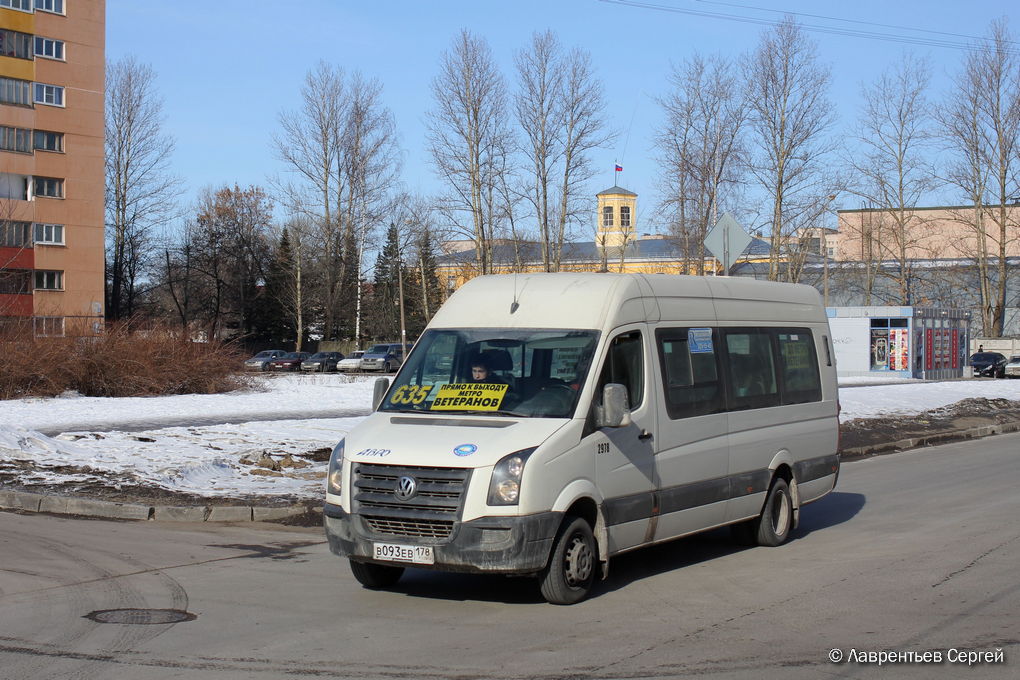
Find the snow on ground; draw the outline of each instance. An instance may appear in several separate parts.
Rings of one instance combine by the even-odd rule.
[[[891,415],[910,415],[952,404],[970,398],[1003,398],[1020,402],[1020,381],[1008,380],[975,379],[938,382],[913,381],[908,383],[851,387],[842,382],[839,396],[841,407],[840,421],[844,422],[857,418],[872,418]]]
[[[98,482],[128,485],[151,485],[172,491],[211,497],[285,496],[308,499],[320,499],[326,467],[322,456],[370,411],[373,379],[331,375],[296,375],[259,378],[259,389],[224,394],[110,399],[67,395],[52,399],[25,399],[0,402],[0,473],[14,474],[23,485],[60,484],[70,487]],[[841,383],[841,421],[890,415],[910,415],[973,397],[1020,399],[1020,380],[967,380],[927,383],[919,381],[860,386],[863,380],[851,379]],[[243,462],[265,454],[278,461],[286,456],[308,466],[270,470]],[[301,457],[316,452],[318,462]]]
[[[374,378],[366,376],[348,376],[340,374],[315,374],[311,375],[275,375],[254,377],[256,388],[227,394],[116,398],[86,397],[73,393],[54,398],[37,398],[0,401],[0,428],[11,423],[27,429],[56,433],[77,429],[99,430],[152,428],[162,425],[233,422],[260,419],[299,419],[367,413],[370,407]]]

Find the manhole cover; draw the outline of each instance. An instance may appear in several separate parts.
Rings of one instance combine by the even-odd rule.
[[[84,617],[99,623],[144,625],[177,623],[195,620],[197,616],[189,612],[175,609],[150,609],[127,608],[123,609],[98,610],[91,612]]]

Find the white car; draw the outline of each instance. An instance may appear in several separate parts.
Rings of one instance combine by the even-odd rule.
[[[338,362],[336,369],[339,372],[355,372],[360,370],[360,366],[361,358],[364,353],[362,350],[356,350],[342,360]]]
[[[1015,378],[1020,377],[1020,355],[1012,355],[1004,368],[1004,376],[1007,378]]]

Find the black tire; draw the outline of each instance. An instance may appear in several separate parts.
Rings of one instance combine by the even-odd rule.
[[[792,499],[788,484],[784,479],[777,477],[773,482],[766,499],[762,513],[757,521],[756,540],[758,545],[774,547],[780,545],[787,540],[792,529],[793,517],[793,510]]]
[[[540,573],[540,587],[542,595],[549,603],[567,605],[579,602],[587,597],[590,592],[598,565],[598,551],[591,528],[587,521],[579,517],[567,517],[556,538],[547,567]]]
[[[351,570],[357,581],[366,588],[375,589],[387,588],[396,584],[404,572],[404,568],[361,562],[350,560]]]

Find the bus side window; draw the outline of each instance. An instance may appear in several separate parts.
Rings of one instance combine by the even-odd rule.
[[[731,410],[739,410],[779,406],[780,400],[773,357],[771,334],[767,330],[753,329],[727,329],[724,334],[726,349],[726,359],[729,365],[731,404]]]
[[[780,329],[777,334],[783,382],[783,404],[789,404],[821,401],[821,385],[817,359],[813,337],[809,329]]]
[[[671,419],[675,419],[722,412],[724,408],[716,361],[715,343],[695,343],[695,349],[691,352],[690,329],[660,329],[655,332],[660,359],[667,412]]]

